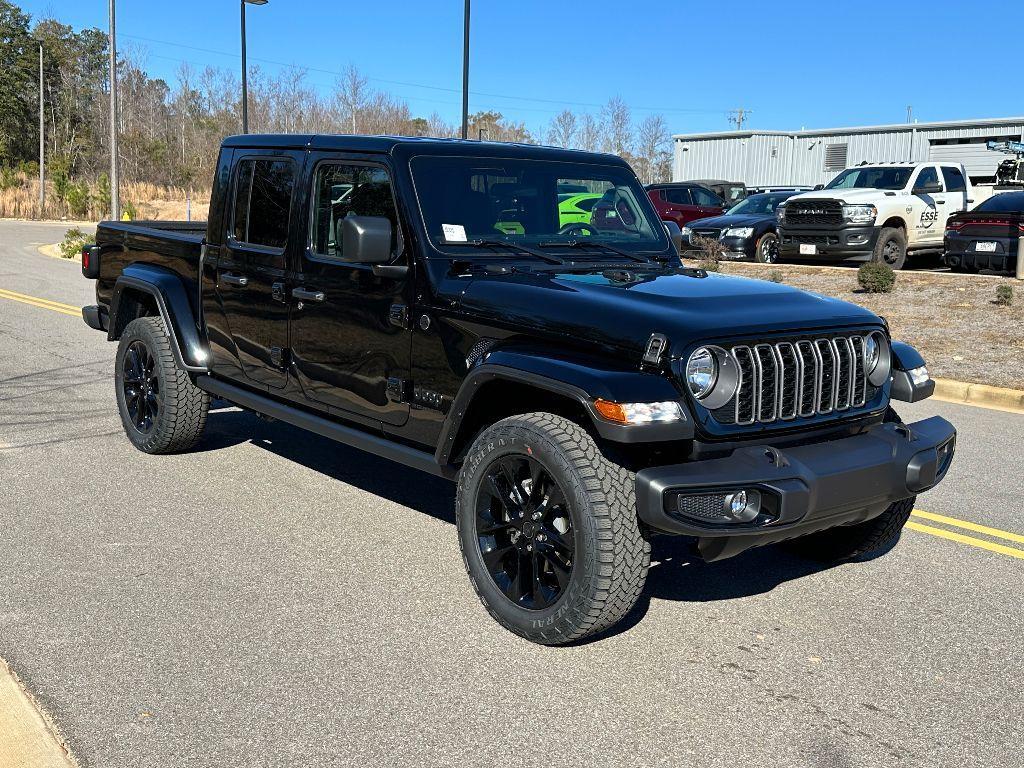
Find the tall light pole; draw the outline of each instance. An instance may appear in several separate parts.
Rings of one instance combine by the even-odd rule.
[[[247,81],[246,40],[246,4],[261,5],[267,4],[268,0],[241,0],[241,77],[242,99],[242,134],[248,134],[248,104]]]
[[[469,61],[470,39],[470,12],[471,0],[465,0],[464,13],[464,36],[463,59],[463,83],[462,106],[462,139],[468,139],[468,114],[469,92]]]
[[[116,33],[115,10],[115,0],[109,0],[109,67],[110,89],[110,179],[111,201],[111,217],[114,221],[120,218],[119,194],[118,155],[118,107]]]
[[[39,186],[40,219],[45,217],[45,170],[44,159],[45,155],[44,114],[44,83],[43,60],[43,45],[40,40],[39,45]]]

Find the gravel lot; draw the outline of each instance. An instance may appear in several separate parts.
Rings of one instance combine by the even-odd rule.
[[[1024,388],[1024,284],[1005,276],[980,276],[918,271],[898,272],[895,290],[889,294],[870,294],[859,291],[855,268],[843,268],[723,262],[721,272],[765,279],[771,271],[780,271],[786,284],[859,304],[885,317],[891,325],[894,338],[910,343],[922,352],[934,376],[1020,389]],[[1010,283],[1015,289],[1015,305],[1007,307],[994,305],[996,286]]]

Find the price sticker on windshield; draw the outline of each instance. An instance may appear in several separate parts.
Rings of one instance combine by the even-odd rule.
[[[445,241],[450,242],[467,242],[467,237],[465,229],[463,225],[453,224],[442,224],[442,228]]]

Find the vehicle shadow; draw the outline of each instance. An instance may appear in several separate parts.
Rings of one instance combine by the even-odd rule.
[[[447,481],[284,424],[265,421],[248,412],[221,409],[211,411],[208,427],[210,438],[203,446],[208,450],[248,441],[278,456],[387,500],[407,507],[453,525],[455,485]],[[808,576],[834,566],[800,557],[780,545],[754,549],[736,557],[716,563],[706,563],[698,556],[692,539],[658,535],[652,542],[652,561],[645,589],[637,604],[624,620],[609,630],[577,643],[583,645],[612,637],[635,626],[643,620],[652,599],[696,603],[730,600],[769,592],[783,583]]]

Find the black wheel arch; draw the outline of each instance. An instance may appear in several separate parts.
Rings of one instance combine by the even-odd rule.
[[[653,402],[673,400],[682,401],[682,396],[669,379],[661,375],[640,371],[607,370],[561,356],[557,357],[534,350],[509,350],[490,351],[468,373],[448,413],[440,435],[435,455],[441,467],[457,463],[476,435],[489,424],[509,416],[541,410],[564,416],[578,423],[600,439],[621,444],[633,444],[676,441],[692,439],[695,430],[691,415],[683,405],[683,421],[626,426],[607,421],[597,413],[593,403],[598,398],[618,402]]]
[[[176,363],[184,370],[194,373],[207,373],[208,350],[201,336],[199,323],[190,301],[187,289],[180,277],[170,270],[155,265],[133,264],[126,267],[116,281],[112,293],[109,313],[108,340],[115,341],[119,339],[125,327],[136,318],[149,315],[160,315],[167,329]]]

